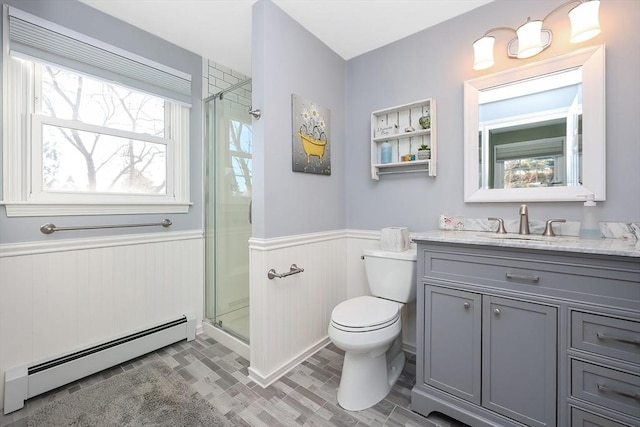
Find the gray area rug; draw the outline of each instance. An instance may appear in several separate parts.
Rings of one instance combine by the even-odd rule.
[[[188,385],[185,380],[162,361],[153,361],[73,393],[48,404],[30,415],[27,420],[27,426],[197,426],[228,426],[230,422]]]

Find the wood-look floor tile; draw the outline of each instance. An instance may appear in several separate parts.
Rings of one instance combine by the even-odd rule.
[[[268,387],[264,389],[248,378],[249,362],[210,337],[199,335],[194,341],[177,343],[29,400],[25,409],[0,417],[0,427],[20,427],[25,425],[27,415],[57,398],[93,385],[110,377],[132,369],[152,360],[161,360],[185,379],[196,393],[200,394],[237,427],[298,427],[302,426],[313,427],[366,427],[427,426],[434,425],[425,418],[409,410],[411,388],[415,382],[415,356],[409,354],[402,374],[387,397],[371,408],[362,411],[352,412],[342,409],[337,402],[337,395],[345,353],[330,343]]]
[[[295,391],[303,396],[304,398],[309,400],[316,404],[318,407],[322,407],[328,401],[310,390],[302,387],[298,387]]]
[[[330,420],[334,425],[347,427],[348,426],[354,426],[358,424],[359,420],[356,418],[349,412],[337,406],[330,403],[328,403],[323,407],[329,410],[332,414]]]
[[[398,406],[405,408],[409,408],[410,403],[411,399],[411,390],[400,386],[394,386],[386,397],[387,400]]]
[[[236,399],[227,392],[218,395],[214,395],[204,396],[205,399],[209,401],[212,405],[216,409],[229,420],[235,417],[247,407],[240,401]]]
[[[332,427],[335,425],[330,421],[326,419],[325,419],[318,414],[317,413],[304,423],[304,427]]]
[[[372,407],[361,411],[351,412],[351,414],[361,422],[369,426],[378,425],[383,426],[395,407],[395,405],[384,398],[383,400]]]
[[[389,427],[438,427],[433,423],[426,418],[407,409],[396,406],[387,421],[385,425]]]
[[[329,403],[337,405],[337,392],[339,384],[339,379],[334,376],[325,383],[319,386],[320,387],[313,385],[305,388],[324,399]]]
[[[243,407],[248,407],[251,403],[258,399],[260,396],[252,390],[252,389],[241,383],[237,383],[226,392],[235,399],[242,403]]]
[[[299,424],[304,424],[321,406],[316,404],[312,401],[306,398],[296,391],[295,390],[280,401],[290,407],[298,413],[298,416],[294,417]]]

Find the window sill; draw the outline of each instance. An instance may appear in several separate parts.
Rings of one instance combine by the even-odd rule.
[[[26,202],[0,201],[0,205],[5,205],[6,211],[8,217],[31,217],[54,216],[109,215],[132,214],[154,214],[177,213],[188,213],[191,202],[155,203],[136,203],[134,204],[116,203],[42,203]]]

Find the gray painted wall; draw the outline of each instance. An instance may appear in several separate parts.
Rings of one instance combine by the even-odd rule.
[[[253,238],[269,238],[341,229],[345,228],[345,196],[344,185],[345,173],[352,165],[345,160],[345,77],[346,64],[344,60],[322,43],[270,1],[262,0],[254,4],[253,19],[253,49],[252,54],[253,106],[262,110],[262,119],[253,122],[253,163],[254,167]],[[332,172],[331,176],[292,172],[291,94],[295,94],[313,101],[330,110]]]
[[[202,197],[203,187],[202,168],[202,61],[199,56],[116,19],[74,0],[1,0],[2,5],[7,4],[71,29],[192,75],[192,105],[190,128],[190,186],[192,206],[187,214],[145,215],[34,217],[24,218],[7,218],[4,206],[0,206],[0,244],[34,241],[51,240],[100,236],[157,232],[164,229],[159,227],[82,231],[57,233],[47,236],[39,232],[39,228],[43,223],[52,222],[59,226],[159,222],[164,217],[170,218],[174,225],[166,232],[203,229]]]
[[[263,110],[263,119],[254,123],[254,237],[266,238],[348,228],[375,229],[393,225],[405,225],[416,231],[436,228],[439,213],[477,217],[496,216],[516,218],[518,203],[464,204],[463,199],[463,126],[462,85],[465,80],[528,62],[501,59],[503,52],[497,47],[495,68],[481,72],[472,71],[472,43],[492,26],[520,26],[528,16],[541,18],[563,1],[559,0],[531,0],[513,1],[499,0],[385,47],[346,62],[270,2],[263,0],[254,5],[253,52],[254,106]],[[607,201],[599,204],[602,220],[629,221],[640,219],[640,143],[640,102],[640,41],[635,24],[640,20],[640,1],[610,0],[601,3],[602,35],[576,47],[565,42],[569,24],[562,10],[546,21],[554,32],[554,45],[531,61],[558,55],[580,46],[605,43],[607,52]],[[73,0],[1,0],[2,4],[14,5],[39,16],[192,74],[193,78],[193,105],[191,127],[191,199],[194,204],[187,215],[168,214],[174,224],[170,230],[202,229],[202,67],[200,57]],[[414,175],[384,176],[378,183],[370,179],[369,151],[370,111],[429,97],[436,98],[438,113],[438,175],[435,179]],[[310,99],[331,110],[332,176],[324,176],[291,172],[291,93]],[[0,244],[19,242],[159,231],[154,228],[70,232],[44,236],[38,230],[41,224],[52,220],[60,226],[159,221],[163,216],[154,215],[35,218],[7,218],[4,207],[0,207]],[[532,203],[529,218],[539,220],[554,217],[580,220],[582,203]],[[497,34],[498,42],[508,39],[507,34]]]
[[[610,0],[600,2],[601,35],[577,46],[568,43],[569,21],[566,13],[570,8],[561,9],[544,23],[555,33],[551,48],[529,60],[506,59],[506,42],[510,37],[508,33],[496,33],[495,66],[488,70],[474,72],[472,43],[491,28],[501,26],[519,27],[527,18],[540,19],[564,1],[519,0],[515,1],[498,0],[453,19],[347,62],[347,116],[346,149],[347,227],[355,229],[377,229],[388,226],[408,226],[413,232],[437,228],[438,214],[460,215],[474,217],[500,216],[513,219],[517,218],[519,203],[495,203],[465,204],[463,198],[463,82],[469,79],[558,55],[589,45],[606,44],[607,200],[599,204],[601,221],[640,221],[640,101],[640,39],[637,28],[640,17],[640,1]],[[437,106],[438,136],[438,176],[433,179],[414,174],[384,176],[378,182],[371,180],[369,155],[370,113],[376,110],[430,97],[435,98]],[[530,220],[543,220],[556,217],[579,221],[581,217],[582,203],[578,201],[557,203],[531,203],[529,211]]]

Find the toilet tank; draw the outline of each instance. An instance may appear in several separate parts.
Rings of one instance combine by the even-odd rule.
[[[415,248],[402,252],[394,252],[371,249],[367,249],[363,250],[365,269],[369,288],[372,295],[383,298],[403,303],[414,301],[416,298],[416,290],[417,250]]]

